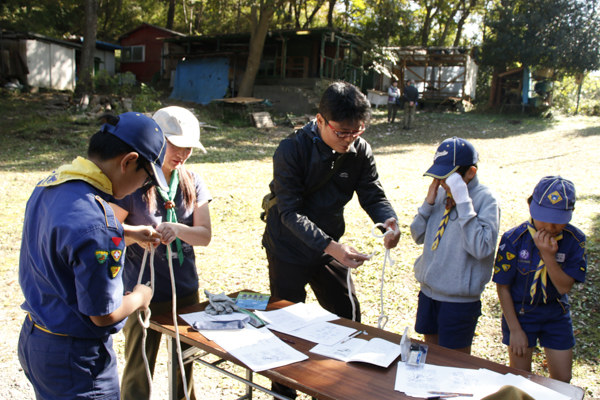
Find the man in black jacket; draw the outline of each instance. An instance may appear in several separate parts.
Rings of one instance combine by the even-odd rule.
[[[352,309],[346,281],[349,268],[356,268],[370,257],[339,241],[345,230],[343,209],[356,192],[361,205],[375,223],[384,223],[384,229],[394,232],[385,236],[384,242],[385,248],[395,248],[400,238],[396,215],[380,183],[371,147],[361,136],[371,116],[369,100],[354,86],[345,82],[334,82],[328,88],[321,99],[316,119],[282,141],[273,156],[274,178],[269,187],[278,201],[268,210],[263,241],[269,264],[270,289],[273,296],[295,302],[304,302],[306,297],[305,285],[310,284],[321,306],[337,315],[352,319]],[[351,293],[357,308],[355,320],[360,321],[360,312],[353,285]],[[328,172],[333,170],[334,174],[328,178]]]
[[[410,129],[414,121],[414,117],[415,115],[417,102],[419,95],[418,89],[414,86],[416,82],[412,79],[407,82],[406,88],[405,86],[404,91],[404,110],[403,129],[407,130]]]

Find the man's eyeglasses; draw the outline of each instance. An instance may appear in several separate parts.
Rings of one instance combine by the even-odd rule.
[[[141,187],[144,188],[148,188],[149,186],[156,185],[156,181],[153,174],[152,174],[147,170],[146,166],[141,167],[143,168],[147,175],[147,177]]]
[[[364,122],[362,128],[356,131],[338,131],[323,117],[324,120],[332,131],[335,133],[338,138],[344,138],[353,137],[353,138],[357,137],[361,135],[365,132],[366,128],[364,124]]]

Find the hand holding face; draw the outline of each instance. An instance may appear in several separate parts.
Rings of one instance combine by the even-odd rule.
[[[553,258],[558,250],[558,244],[548,231],[543,228],[538,230],[533,237],[536,246],[542,255],[546,255]]]
[[[431,184],[430,184],[426,198],[427,203],[431,205],[435,205],[435,200],[437,196],[439,186],[440,186],[441,182],[438,178],[434,178]]]

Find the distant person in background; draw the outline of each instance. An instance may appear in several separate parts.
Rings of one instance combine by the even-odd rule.
[[[418,89],[414,86],[415,82],[412,78],[407,83],[406,87],[404,89],[404,110],[403,129],[407,130],[411,129],[414,119],[416,108],[417,102],[419,95]]]
[[[394,122],[398,107],[396,101],[401,95],[400,89],[398,87],[398,81],[393,81],[391,85],[388,90],[388,110],[387,123]]]

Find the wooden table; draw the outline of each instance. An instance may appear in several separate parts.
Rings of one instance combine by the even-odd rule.
[[[274,331],[275,336],[291,339],[296,343],[291,346],[309,356],[308,360],[269,370],[259,373],[269,379],[300,391],[319,399],[361,400],[368,399],[415,399],[394,390],[397,365],[397,360],[386,369],[364,363],[347,363],[308,352],[316,344]],[[194,347],[184,353],[184,358],[198,362],[208,367],[218,370],[226,375],[244,382],[247,386],[246,395],[239,399],[252,399],[252,387],[282,399],[286,398],[252,382],[252,371],[239,361],[213,342],[208,340],[179,317],[178,321],[180,340]],[[503,374],[510,373],[523,376],[535,382],[568,396],[574,400],[581,400],[584,394],[583,389],[558,381],[516,369],[435,345],[429,344],[427,363],[444,366],[475,369],[484,368]],[[171,313],[151,317],[150,328],[168,335],[170,399],[176,399],[177,386],[174,378],[178,367],[177,354],[174,350],[175,332]],[[359,335],[360,338],[367,338],[379,337],[395,343],[400,343],[400,335],[365,325],[342,318],[332,322],[337,324],[368,332],[368,336]],[[246,368],[246,378],[233,374],[218,367],[216,363],[210,363],[201,359],[208,354],[214,354],[224,361],[228,361]],[[271,298],[267,310],[279,309],[293,304],[287,301]],[[179,309],[178,314],[203,311],[208,302]],[[199,351],[204,351],[199,355],[193,355]],[[236,292],[229,297],[237,297]]]

